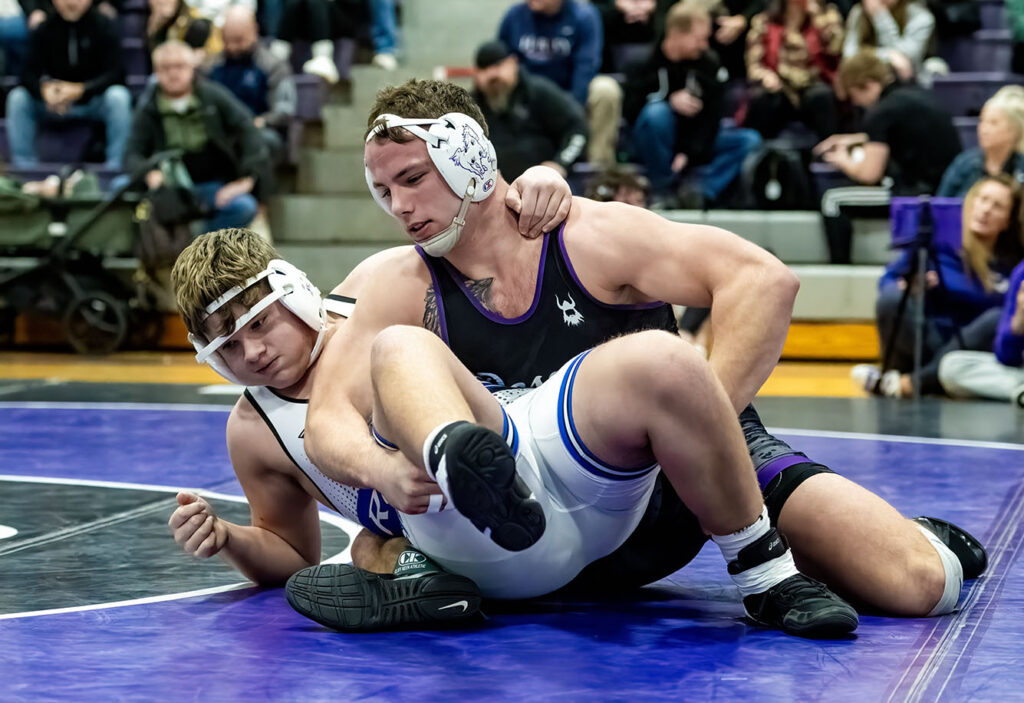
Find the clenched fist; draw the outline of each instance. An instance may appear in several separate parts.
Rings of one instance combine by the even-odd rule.
[[[217,517],[213,508],[204,498],[192,493],[180,492],[176,497],[179,506],[171,515],[168,524],[172,531],[175,542],[183,548],[186,553],[201,558],[208,558],[218,553],[225,545],[228,537],[227,526]]]

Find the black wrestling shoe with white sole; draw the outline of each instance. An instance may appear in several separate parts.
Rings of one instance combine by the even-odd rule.
[[[966,531],[950,522],[938,518],[923,516],[910,518],[936,535],[953,553],[961,563],[964,580],[976,578],[982,574],[987,566],[987,552],[979,541]]]
[[[845,636],[857,628],[859,620],[856,610],[822,583],[798,573],[784,579],[765,591],[743,597],[743,605],[748,618],[759,625],[780,629],[793,635],[811,638],[833,638]],[[729,574],[735,575],[777,559],[785,558],[789,548],[785,538],[773,527],[754,542],[740,551],[735,560],[728,564]]]
[[[428,629],[463,624],[478,616],[481,599],[479,589],[472,580],[455,574],[439,571],[413,577],[399,577],[374,573],[346,564],[325,564],[306,568],[291,576],[286,585],[287,601],[297,612],[327,627],[346,632],[367,632],[402,629]]]
[[[502,437],[485,427],[468,423],[461,423],[444,433],[432,451],[443,452],[449,495],[454,507],[499,546],[510,551],[525,550],[537,542],[543,534],[546,523],[541,505],[531,497],[531,490],[517,474],[515,459]]]

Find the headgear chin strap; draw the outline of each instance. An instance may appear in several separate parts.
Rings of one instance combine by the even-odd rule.
[[[219,349],[235,334],[278,299],[286,308],[319,334],[310,355],[309,364],[316,359],[322,348],[327,321],[325,307],[319,291],[309,280],[304,273],[286,261],[275,259],[270,262],[264,271],[248,279],[241,285],[231,288],[207,306],[205,310],[208,317],[228,304],[241,293],[265,278],[269,284],[271,292],[253,305],[246,313],[237,319],[232,330],[211,340],[192,333],[187,336],[197,352],[196,357],[197,363],[207,363],[220,375],[233,384],[243,385],[232,373],[219,353]]]
[[[444,180],[462,201],[461,208],[448,227],[419,245],[429,256],[443,257],[457,244],[465,223],[465,217],[470,203],[483,201],[493,193],[497,178],[497,163],[493,146],[477,122],[463,113],[449,113],[437,119],[417,118],[402,118],[392,114],[381,114],[366,138],[367,143],[377,135],[389,128],[401,127],[426,142],[428,154]],[[374,187],[372,175],[367,167],[365,173],[367,184],[376,202],[391,215],[391,208]]]

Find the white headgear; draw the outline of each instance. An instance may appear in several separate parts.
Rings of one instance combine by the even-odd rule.
[[[493,193],[497,178],[497,162],[493,146],[484,134],[482,127],[473,118],[461,113],[448,113],[437,119],[417,118],[403,118],[390,114],[380,114],[367,137],[367,143],[378,134],[389,128],[401,127],[426,142],[428,154],[447,184],[462,200],[462,206],[448,228],[419,245],[430,256],[440,257],[448,253],[457,243],[464,225],[466,212],[470,203],[483,201]],[[391,209],[374,187],[372,175],[367,167],[366,180],[374,199],[383,209],[391,214]]]
[[[320,292],[309,280],[304,273],[286,261],[275,259],[259,274],[248,279],[241,285],[233,287],[208,305],[205,310],[208,316],[225,306],[238,295],[263,279],[267,279],[271,292],[255,304],[243,315],[237,319],[232,330],[211,340],[190,332],[188,337],[197,352],[196,359],[198,363],[207,363],[225,379],[236,384],[241,384],[218,353],[219,348],[254,318],[279,299],[285,307],[310,327],[319,333],[310,356],[310,364],[315,360],[321,349],[326,328],[326,313]]]

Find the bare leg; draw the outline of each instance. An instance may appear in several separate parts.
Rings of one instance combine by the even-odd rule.
[[[376,573],[385,574],[393,573],[399,554],[411,546],[405,538],[394,538],[384,537],[363,529],[357,535],[352,544],[351,551],[354,566]]]

